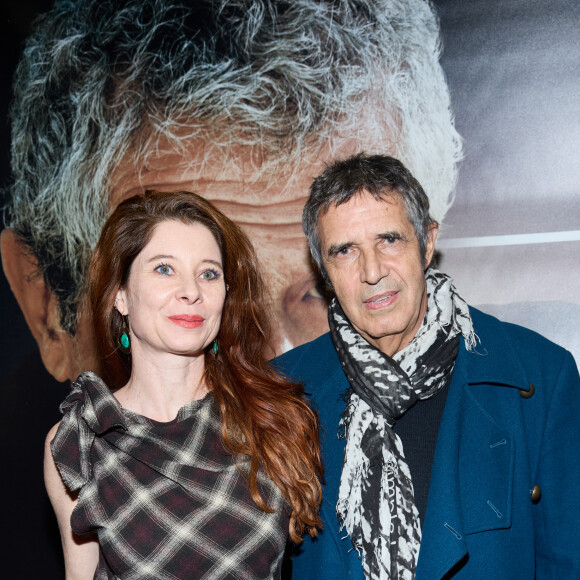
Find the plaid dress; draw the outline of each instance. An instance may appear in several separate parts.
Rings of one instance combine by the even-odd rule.
[[[258,477],[259,487],[266,504],[275,511],[267,513],[258,508],[252,499],[244,475],[249,470],[249,459],[228,454],[222,445],[220,412],[212,394],[183,406],[174,421],[161,423],[123,409],[102,380],[92,373],[86,371],[72,385],[71,392],[61,406],[64,417],[51,444],[52,452],[64,482],[71,491],[81,490],[71,518],[72,530],[78,534],[96,531],[100,548],[100,559],[95,575],[96,579],[197,579],[234,578],[243,580],[279,578],[282,558],[288,534],[288,505],[275,485],[261,473]]]

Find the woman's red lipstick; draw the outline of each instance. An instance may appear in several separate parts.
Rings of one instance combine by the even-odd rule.
[[[202,325],[205,319],[201,316],[197,315],[180,314],[174,315],[168,317],[173,323],[184,328],[188,328],[191,329],[196,328]]]

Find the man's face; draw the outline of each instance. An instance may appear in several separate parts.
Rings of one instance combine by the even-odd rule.
[[[354,328],[369,342],[390,356],[402,349],[412,340],[421,324],[426,310],[427,302],[425,278],[418,240],[413,227],[407,217],[402,199],[397,195],[391,195],[382,199],[376,199],[367,192],[362,192],[340,206],[331,206],[327,212],[318,218],[318,228],[323,262],[339,302]],[[432,257],[437,231],[437,224],[432,224],[429,231],[425,260],[428,265]]]
[[[116,206],[124,199],[148,189],[165,191],[186,190],[195,192],[207,198],[245,230],[256,248],[266,285],[272,298],[272,326],[274,333],[273,349],[277,354],[315,338],[327,330],[327,303],[317,289],[319,279],[312,269],[306,241],[301,226],[301,214],[312,178],[320,168],[307,163],[291,176],[284,175],[256,180],[256,162],[241,147],[232,151],[233,158],[231,166],[216,163],[205,164],[201,173],[199,169],[199,151],[203,144],[188,142],[187,151],[178,153],[162,143],[158,151],[136,170],[133,161],[120,163],[112,177],[111,205]]]

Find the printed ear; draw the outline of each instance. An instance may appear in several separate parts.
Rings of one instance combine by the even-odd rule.
[[[60,382],[75,376],[74,351],[75,347],[74,340],[60,325],[57,297],[47,289],[43,278],[38,269],[38,261],[12,229],[5,229],[0,236],[0,250],[4,272],[17,301],[23,313],[29,328],[39,347],[43,362],[48,371]]]
[[[425,269],[429,266],[433,258],[435,247],[436,239],[438,234],[439,226],[437,222],[432,222],[427,229],[427,239],[425,257]]]

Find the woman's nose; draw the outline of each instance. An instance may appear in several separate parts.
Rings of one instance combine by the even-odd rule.
[[[195,278],[188,278],[183,280],[183,282],[177,293],[177,298],[182,301],[190,303],[193,303],[201,299],[201,293],[199,283]]]

